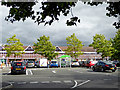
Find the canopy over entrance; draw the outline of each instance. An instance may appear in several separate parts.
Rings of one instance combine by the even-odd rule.
[[[63,55],[59,57],[61,58],[72,57],[68,55],[67,55]]]
[[[69,64],[71,68],[71,56],[67,55],[63,55],[59,57],[60,59],[60,67],[61,69],[61,63],[63,66],[66,67],[66,64],[70,63]],[[62,64],[61,62],[61,59],[65,58],[67,59],[68,57],[69,59],[70,60],[66,61],[65,60],[64,63],[62,59]]]

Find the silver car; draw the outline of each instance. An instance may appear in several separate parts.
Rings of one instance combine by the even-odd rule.
[[[71,66],[74,67],[79,67],[80,65],[78,61],[72,61]]]
[[[26,63],[26,67],[35,67],[35,65],[34,61],[29,61]]]

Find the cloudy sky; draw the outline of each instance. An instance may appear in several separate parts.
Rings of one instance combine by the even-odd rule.
[[[66,46],[66,37],[67,37],[74,33],[80,41],[82,41],[85,46],[87,46],[91,43],[92,43],[93,36],[96,34],[104,34],[106,38],[106,39],[113,38],[115,35],[117,30],[112,26],[113,22],[114,22],[118,19],[117,18],[111,17],[107,17],[106,14],[106,8],[107,4],[103,4],[96,7],[96,6],[91,7],[80,2],[73,8],[73,12],[74,16],[78,16],[81,20],[81,23],[77,24],[77,26],[68,26],[65,24],[67,19],[68,21],[71,16],[71,14],[66,17],[61,15],[59,21],[55,21],[51,26],[48,25],[44,26],[44,24],[37,25],[37,23],[33,23],[35,22],[29,18],[24,22],[20,21],[18,22],[14,22],[13,24],[4,20],[5,16],[7,16],[9,12],[9,8],[8,8],[5,6],[1,6],[0,15],[1,15],[0,19],[2,23],[0,23],[2,27],[0,27],[1,44],[6,44],[6,39],[16,34],[17,36],[24,45],[33,45],[33,42],[37,42],[37,38],[41,37],[43,35],[50,36],[50,41],[54,44],[52,45],[61,46]],[[36,10],[40,9],[39,8],[39,5],[37,5],[33,8]]]

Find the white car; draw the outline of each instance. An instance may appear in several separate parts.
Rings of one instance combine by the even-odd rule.
[[[72,61],[71,66],[74,67],[74,66],[79,67],[80,65],[78,61]]]

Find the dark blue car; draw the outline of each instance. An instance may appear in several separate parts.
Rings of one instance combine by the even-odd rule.
[[[20,61],[16,61],[12,63],[11,68],[11,74],[15,74],[22,73],[26,74],[26,66],[24,62]]]
[[[115,72],[117,68],[116,69],[116,65],[109,61],[100,61],[98,62],[92,67],[93,71],[101,71],[112,70],[110,71]]]

